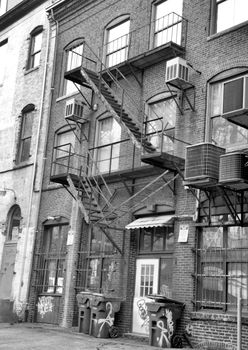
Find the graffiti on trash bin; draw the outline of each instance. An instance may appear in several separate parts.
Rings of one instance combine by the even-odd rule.
[[[156,324],[157,328],[161,330],[160,337],[157,337],[158,346],[161,347],[163,346],[163,340],[165,341],[166,345],[167,348],[171,347],[171,338],[173,334],[174,330],[174,323],[172,317],[172,313],[170,310],[166,309],[165,309],[165,314],[167,321],[167,327],[165,327],[163,320],[158,320]]]
[[[109,327],[113,326],[114,321],[114,317],[111,317],[112,311],[113,311],[113,307],[111,302],[107,302],[106,305],[106,310],[108,310],[108,314],[106,318],[104,319],[98,319],[98,324],[102,324],[101,325],[99,329],[98,336],[96,337],[100,337],[102,329],[105,324],[109,325]]]
[[[139,315],[143,322],[141,326],[142,329],[143,327],[148,330],[149,322],[149,317],[148,315],[146,303],[144,299],[139,299],[137,302],[138,309]]]
[[[41,296],[43,297],[39,297],[37,306],[38,308],[38,313],[41,315],[42,319],[47,312],[52,312],[53,310],[53,302],[52,304],[53,297],[49,296]]]

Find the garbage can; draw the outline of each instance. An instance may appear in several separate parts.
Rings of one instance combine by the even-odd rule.
[[[155,301],[146,303],[148,312],[149,320],[149,345],[164,348],[170,348],[173,346],[172,339],[175,334],[178,320],[181,316],[184,307],[183,303],[161,296],[149,296]]]
[[[121,300],[117,298],[109,298],[103,295],[104,294],[100,294],[94,293],[96,294],[92,294],[91,301],[91,314],[90,331],[90,335],[100,338],[104,338],[115,337],[118,335],[118,329],[114,325],[114,321],[115,313],[119,311],[120,307]]]
[[[90,302],[90,294],[87,292],[79,292],[76,297],[77,299],[79,311],[78,318],[78,324],[79,332],[82,333],[89,334],[90,324],[91,311]]]

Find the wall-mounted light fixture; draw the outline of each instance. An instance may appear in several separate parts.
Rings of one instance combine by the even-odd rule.
[[[1,188],[0,191],[0,196],[5,196],[7,192],[7,191],[11,191],[14,195],[14,200],[16,201],[17,198],[16,195],[15,191],[12,189],[4,187],[5,188]]]

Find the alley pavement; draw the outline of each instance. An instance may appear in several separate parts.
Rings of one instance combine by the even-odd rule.
[[[155,350],[160,348],[150,346],[143,342],[129,339],[121,337],[113,339],[102,339],[87,335],[82,333],[78,333],[76,329],[68,329],[50,325],[26,323],[16,323],[12,325],[5,323],[0,323],[0,350],[40,350],[38,349],[47,350]]]

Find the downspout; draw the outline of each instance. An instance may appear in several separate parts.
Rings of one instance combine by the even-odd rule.
[[[29,240],[29,232],[31,217],[33,197],[35,185],[35,181],[36,173],[38,162],[37,163],[38,157],[39,145],[41,126],[44,107],[46,86],[46,79],[48,68],[48,63],[50,51],[50,47],[49,45],[50,41],[51,29],[51,19],[56,23],[55,42],[53,55],[53,59],[50,94],[49,99],[47,115],[47,121],[45,131],[45,136],[43,150],[42,154],[43,156],[42,160],[40,180],[41,180],[38,196],[36,211],[36,215],[34,227],[34,236],[32,248],[31,250],[32,254],[32,259],[34,262],[34,251],[36,238],[36,234],[38,230],[38,220],[41,201],[42,188],[42,184],[44,175],[45,163],[46,158],[44,157],[45,155],[48,136],[48,130],[51,110],[53,93],[54,89],[54,75],[56,56],[57,46],[58,24],[53,17],[52,8],[51,11],[51,15],[49,18],[49,11],[47,14],[49,22],[47,38],[46,47],[45,67],[43,77],[43,81],[40,106],[39,120],[37,134],[37,139],[36,143],[34,164],[33,169],[32,175],[31,190],[28,211],[28,220],[26,228],[26,232],[24,244],[24,249],[21,272],[21,279],[20,277],[21,284],[18,295],[18,301],[20,301],[21,292],[21,288],[23,284],[23,279],[25,267],[27,256],[27,244]],[[26,295],[28,296],[30,292],[31,267],[34,264],[31,264],[29,271],[29,277],[27,280],[27,288]]]

